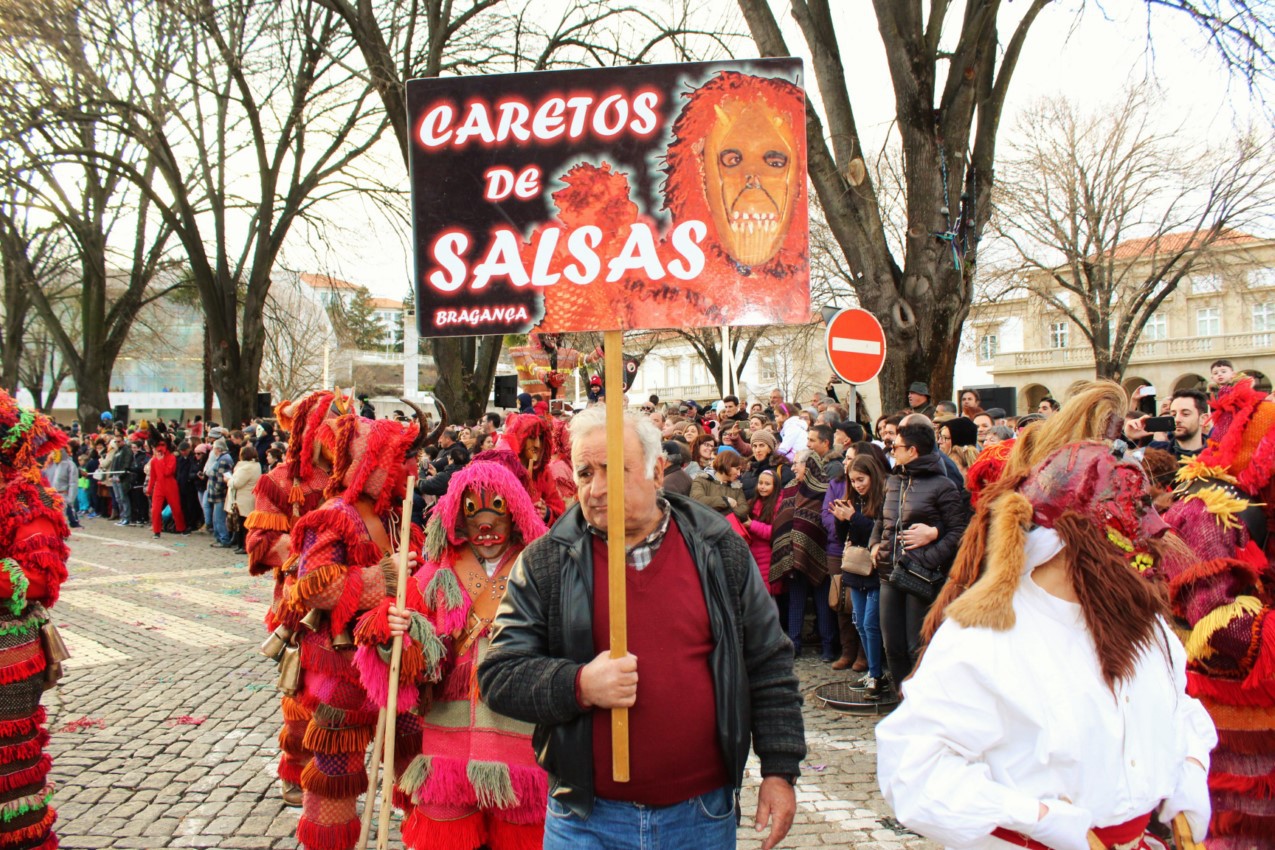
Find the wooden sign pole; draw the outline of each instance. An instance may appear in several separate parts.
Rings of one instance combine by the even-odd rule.
[[[627,631],[624,480],[624,370],[622,352],[622,330],[604,331],[606,429],[607,435],[607,475],[608,587],[610,630],[610,658],[621,658],[627,654]],[[616,782],[629,782],[630,776],[628,708],[611,709],[613,760],[613,777]]]
[[[385,716],[386,720],[382,764],[384,774],[380,814],[377,837],[377,850],[389,850],[389,829],[395,778],[395,746],[398,692],[403,643],[401,634],[393,639],[388,677],[388,694]],[[406,495],[403,507],[400,531],[396,605],[400,610],[406,608],[406,588],[407,584],[411,525],[411,511],[416,480],[415,476],[409,476],[406,483]],[[369,808],[373,787],[368,786]]]

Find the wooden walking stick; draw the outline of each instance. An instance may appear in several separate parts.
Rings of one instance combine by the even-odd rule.
[[[384,745],[386,723],[387,707],[382,707],[379,711],[369,770],[368,791],[365,796],[364,808],[361,816],[360,833],[356,846],[357,850],[365,850],[369,839],[374,806],[373,802],[375,791],[379,777],[382,749]]]
[[[391,652],[386,706],[383,711],[384,723],[383,779],[377,837],[377,850],[388,850],[389,838],[389,826],[392,809],[392,797],[395,778],[395,746],[399,676],[401,664],[403,639],[401,635],[394,637]],[[406,604],[407,569],[410,541],[412,500],[415,487],[415,476],[408,476],[401,523],[396,606],[402,610]],[[369,783],[369,799],[374,787]]]
[[[606,429],[607,443],[607,477],[608,581],[610,658],[620,658],[627,654],[627,630],[624,481],[624,374],[621,330],[604,331]],[[614,782],[630,781],[629,718],[627,708],[612,708],[611,713]]]

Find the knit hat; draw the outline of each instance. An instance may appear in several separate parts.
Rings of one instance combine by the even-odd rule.
[[[959,416],[948,420],[943,423],[950,433],[953,446],[975,446],[977,442],[977,427],[971,419],[963,416]]]
[[[774,435],[769,431],[763,429],[752,432],[750,439],[750,443],[762,443],[768,446],[772,453],[776,450],[778,444]]]

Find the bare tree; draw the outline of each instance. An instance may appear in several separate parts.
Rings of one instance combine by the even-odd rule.
[[[95,100],[105,83],[115,87],[120,99],[159,108],[155,94],[129,70],[109,62],[109,44],[116,32],[84,9],[54,3],[36,15],[22,3],[0,7],[0,27],[9,34],[0,86],[10,107],[3,117],[4,179],[13,200],[2,217],[10,248],[18,248],[27,217],[35,210],[48,227],[58,228],[65,249],[57,261],[71,258],[78,269],[73,309],[63,309],[60,292],[46,286],[66,287],[67,279],[60,268],[39,268],[42,263],[55,261],[47,252],[13,261],[29,263],[24,293],[53,340],[78,392],[78,416],[85,427],[96,426],[101,411],[108,409],[111,372],[140,309],[178,284],[156,285],[173,263],[167,252],[172,227],[153,218],[151,198],[127,176],[131,170],[143,184],[155,178],[156,157],[125,132],[111,116],[82,106]]]
[[[1275,194],[1275,138],[1245,135],[1224,144],[1206,146],[1152,127],[1158,101],[1144,90],[1134,88],[1119,101],[1087,112],[1065,98],[1045,100],[1024,114],[1015,133],[1015,143],[1004,160],[997,192],[997,230],[1014,246],[1022,262],[1013,284],[1069,318],[1092,346],[1097,377],[1121,380],[1147,321],[1193,271],[1201,271],[1212,247],[1233,241],[1237,229],[1269,221]]]
[[[261,377],[261,386],[273,394],[276,400],[294,398],[319,385],[323,374],[323,359],[325,348],[336,345],[336,338],[325,310],[304,292],[297,276],[289,275],[283,280],[277,280],[272,287],[265,304],[266,349],[264,353]]]
[[[254,409],[265,346],[264,307],[276,261],[292,229],[310,222],[316,206],[353,190],[343,179],[352,163],[374,144],[388,122],[357,71],[349,67],[354,44],[342,35],[335,15],[303,0],[268,4],[242,0],[157,0],[140,9],[125,0],[87,0],[77,8],[77,33],[99,37],[98,52],[128,72],[119,78],[97,75],[72,117],[110,122],[146,152],[141,164],[87,143],[59,148],[62,155],[100,164],[140,189],[152,215],[178,240],[185,255],[186,278],[198,292],[208,329],[212,382],[226,420],[238,423]],[[129,85],[139,89],[141,97],[129,96]]]
[[[997,0],[972,0],[956,5],[947,0],[874,0],[873,7],[895,94],[896,128],[902,146],[907,228],[903,246],[892,247],[881,188],[869,173],[851,99],[830,0],[792,0],[788,5],[810,53],[824,114],[808,105],[809,173],[861,304],[882,320],[890,353],[880,378],[883,404],[901,403],[909,381],[927,380],[936,398],[949,397],[962,326],[970,307],[980,237],[988,221],[1001,114],[1026,38],[1051,2],[1038,0],[1012,6]],[[1244,0],[1147,0],[1148,8],[1169,7],[1199,23],[1229,66],[1251,80],[1271,76],[1270,15],[1266,3]],[[737,0],[762,56],[791,55],[768,0]]]
[[[540,2],[523,2],[518,9],[503,0],[426,0],[309,0],[338,14],[361,49],[372,87],[383,102],[406,167],[409,150],[405,84],[408,79],[506,71],[533,71],[565,67],[591,67],[648,62],[669,57],[682,61],[725,53],[731,34],[718,26],[692,23],[694,5],[687,0],[671,4],[669,15],[657,15],[648,3],[619,3],[608,0],[572,0],[563,8]],[[501,336],[435,338],[430,343],[439,375],[433,393],[458,417],[476,419],[485,411],[502,345]]]

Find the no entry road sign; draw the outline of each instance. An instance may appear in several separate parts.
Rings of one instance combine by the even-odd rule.
[[[827,324],[826,343],[828,361],[834,372],[843,380],[851,384],[867,383],[876,377],[882,368],[886,354],[885,338],[881,324],[870,312],[859,308],[850,308],[839,311]]]

